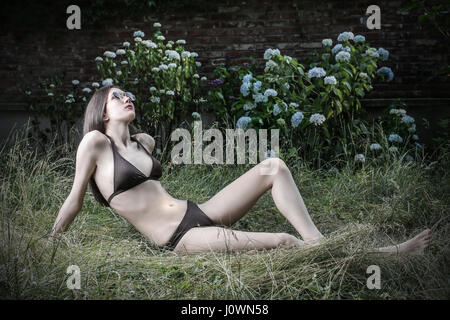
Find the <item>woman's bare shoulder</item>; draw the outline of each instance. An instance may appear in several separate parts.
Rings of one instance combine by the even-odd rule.
[[[96,149],[97,150],[103,149],[108,143],[108,139],[105,134],[97,130],[92,130],[84,135],[80,143],[81,146],[81,144],[85,144],[92,148]]]

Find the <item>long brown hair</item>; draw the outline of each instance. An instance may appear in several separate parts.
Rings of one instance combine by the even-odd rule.
[[[83,136],[89,132],[95,130],[97,130],[105,134],[106,129],[103,120],[103,115],[105,112],[108,96],[108,94],[111,88],[120,88],[117,86],[112,85],[108,86],[105,86],[96,91],[91,98],[86,108],[84,116]],[[100,192],[95,182],[94,177],[95,169],[94,172],[90,178],[89,183],[90,187],[96,201],[97,201],[103,206],[109,207],[109,204]],[[135,131],[134,127],[130,125],[130,131]]]

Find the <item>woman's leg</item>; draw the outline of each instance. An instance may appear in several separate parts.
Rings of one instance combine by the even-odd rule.
[[[255,203],[267,190],[271,189],[274,202],[279,211],[283,214],[299,233],[305,241],[312,241],[322,238],[323,236],[316,227],[310,217],[302,198],[289,170],[284,161],[278,158],[269,158],[256,165],[241,176],[232,182],[207,201],[198,205],[200,209],[210,217],[213,222],[227,226],[231,226],[246,214]]]
[[[180,240],[174,250],[176,253],[196,253],[214,251],[238,251],[270,249],[276,248],[282,246],[290,247],[291,246],[309,246],[299,239],[286,233],[251,232],[238,231],[220,227],[193,227]]]

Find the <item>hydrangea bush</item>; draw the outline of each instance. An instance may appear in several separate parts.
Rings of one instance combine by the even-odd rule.
[[[145,39],[145,33],[139,30],[133,33],[133,42],[123,42],[122,46],[114,51],[105,51],[102,57],[96,57],[96,61],[102,85],[117,84],[125,90],[133,92],[137,98],[135,104],[138,116],[142,116],[141,125],[147,126],[153,123],[166,119],[174,119],[174,115],[182,120],[187,116],[189,109],[198,109],[206,100],[200,94],[199,81],[206,81],[206,77],[200,77],[197,70],[202,64],[195,59],[199,56],[196,52],[190,52],[184,49],[186,41],[181,39],[176,41],[166,40],[161,31],[161,23],[153,23],[156,30],[149,39]]]
[[[328,158],[341,154],[349,154],[350,143],[354,133],[362,133],[361,125],[365,127],[362,117],[363,112],[360,100],[373,89],[372,85],[374,81],[392,81],[394,74],[389,67],[379,66],[389,59],[389,52],[383,48],[372,48],[363,35],[355,35],[351,32],[342,32],[337,38],[337,43],[333,44],[333,39],[323,39],[322,48],[314,57],[302,63],[287,55],[282,55],[279,49],[268,48],[264,54],[265,65],[263,74],[258,75],[254,72],[241,67],[241,72],[232,79],[220,78],[223,82],[239,80],[238,89],[237,98],[229,107],[235,119],[235,126],[250,128],[280,128],[292,152],[302,149],[304,155],[312,159],[323,157]],[[218,85],[216,90],[210,96],[223,89],[223,85]]]
[[[196,60],[199,54],[185,50],[186,40],[167,41],[162,34],[160,22],[152,24],[156,30],[149,39],[145,39],[145,33],[139,30],[134,32],[132,40],[121,43],[118,47],[104,51],[102,55],[94,59],[99,74],[91,81],[83,81],[81,86],[79,79],[72,79],[72,91],[57,90],[55,86],[56,81],[50,80],[42,84],[49,98],[44,104],[34,105],[34,110],[41,116],[47,117],[58,126],[60,122],[69,120],[73,122],[81,117],[89,99],[98,88],[108,85],[117,85],[126,91],[132,92],[137,99],[134,103],[136,110],[136,118],[133,125],[139,129],[155,128],[156,134],[162,133],[159,138],[169,137],[172,125],[184,120],[191,111],[200,111],[207,100],[201,96],[200,82],[207,82],[207,77],[200,77],[198,69],[202,64]],[[160,141],[164,144],[168,141]]]

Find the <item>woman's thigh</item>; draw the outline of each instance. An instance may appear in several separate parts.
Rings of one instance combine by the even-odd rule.
[[[272,249],[284,244],[288,244],[293,241],[288,237],[294,237],[284,233],[252,232],[247,232],[227,229],[220,227],[196,227],[190,229],[180,240],[174,250],[175,252],[186,253],[194,253],[214,251],[236,251],[256,249],[256,250],[265,249]]]
[[[212,221],[219,225],[231,226],[246,214],[255,203],[265,192],[271,188],[273,177],[280,169],[285,167],[284,162],[277,158],[270,158],[261,162],[250,169],[225,187],[210,199],[204,203],[198,204],[199,208],[209,216]]]

